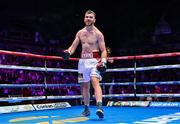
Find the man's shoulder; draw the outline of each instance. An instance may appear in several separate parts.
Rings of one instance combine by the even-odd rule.
[[[97,30],[95,31],[97,36],[100,37],[98,36],[102,37],[103,35],[103,33],[99,30]]]
[[[95,28],[95,32],[100,35],[104,35],[103,34],[96,26]]]
[[[76,33],[76,37],[79,37],[82,33],[82,29],[81,29]]]
[[[83,28],[81,29],[76,33],[79,34],[85,31],[85,29]]]

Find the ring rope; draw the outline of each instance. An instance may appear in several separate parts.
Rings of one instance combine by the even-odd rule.
[[[12,97],[0,98],[1,103],[2,102],[11,101],[20,101],[33,100],[41,100],[45,99],[45,96],[34,96],[32,97]]]
[[[0,68],[3,69],[18,69],[25,70],[40,71],[55,72],[78,72],[78,70],[76,69],[66,69],[52,68],[36,67],[24,66],[8,65],[0,65]],[[136,67],[136,71],[152,70],[161,69],[167,69],[180,68],[180,64],[175,64],[173,65],[162,65],[156,66],[140,67]],[[134,68],[116,68],[114,69],[107,69],[106,72],[119,72],[130,71],[134,71]]]
[[[180,56],[180,52],[174,52],[172,53],[166,53],[156,54],[142,55],[130,56],[114,57],[108,57],[108,59],[118,60],[122,60],[135,59],[141,59],[152,58],[156,58],[167,57]],[[56,56],[54,56],[41,55],[26,53],[20,52],[8,51],[4,50],[0,50],[0,54],[14,55],[19,56],[23,56],[36,58],[49,59],[64,60],[62,57]],[[70,58],[69,60],[75,61],[79,60],[79,58]]]
[[[112,94],[102,95],[103,98],[109,98],[116,97],[114,98],[127,97],[149,97],[147,96],[156,97],[180,97],[180,94],[176,94],[170,93],[172,94]],[[46,96],[34,96],[32,97],[12,97],[0,98],[0,102],[5,102],[10,101],[8,102],[14,101],[12,102],[16,101],[20,101],[35,100],[45,100],[46,98]],[[47,99],[77,99],[82,98],[82,95],[73,95],[69,96],[47,96]],[[93,97],[94,99],[94,94]]]
[[[180,64],[176,64],[172,65],[163,65],[155,66],[141,67],[136,67],[136,71],[140,71],[151,70],[163,69],[167,69],[180,68]],[[130,71],[134,71],[135,68],[117,68],[113,69],[107,69],[106,73],[107,72],[119,72]]]
[[[0,84],[0,89],[2,86],[2,88],[6,87],[11,88],[16,88],[19,87],[17,88],[21,87],[19,88],[26,87],[43,87],[46,85],[42,84]],[[80,84],[47,84],[48,87],[61,86],[61,87],[66,86],[80,86]]]
[[[136,85],[173,85],[180,84],[180,81],[163,81],[159,82],[136,82]],[[6,87],[11,88],[28,87],[44,87],[44,84],[0,84],[0,89],[2,86],[2,88]],[[115,82],[113,83],[100,83],[100,85],[113,86],[120,86],[118,85],[122,86],[125,86],[134,85],[133,83],[135,82]],[[72,84],[47,84],[48,87],[61,86],[61,87],[68,86],[79,86],[82,84],[76,84],[70,83]]]
[[[25,70],[38,71],[53,72],[78,72],[78,70],[76,69],[67,69],[51,68],[36,67],[24,66],[8,65],[0,65],[0,68],[3,69],[18,69]],[[175,64],[173,65],[162,65],[156,66],[140,67],[136,67],[136,71],[154,70],[159,69],[169,69],[180,68],[180,64]],[[116,68],[114,69],[107,69],[106,72],[119,72],[130,71],[134,71],[134,68]]]
[[[0,65],[0,68],[3,69],[19,69],[24,70],[39,71],[43,71],[47,72],[45,71],[50,72],[78,72],[77,69],[67,69],[55,68],[51,68],[37,67],[23,66],[9,65]]]
[[[180,81],[162,81],[160,82],[136,82],[136,85],[161,85],[159,84],[164,85],[173,85],[180,84]],[[121,82],[115,82],[113,83],[101,83],[101,85],[107,85],[112,86],[110,85],[116,86],[121,85],[119,86],[124,86],[135,85],[133,83],[135,82],[123,82],[125,83]]]
[[[147,96],[156,97],[180,97],[180,94],[176,94],[170,93],[172,94],[113,94],[103,95],[104,98],[115,97],[136,97],[134,96],[139,97],[149,97]]]

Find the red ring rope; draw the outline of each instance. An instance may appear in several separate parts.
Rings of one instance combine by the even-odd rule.
[[[168,57],[180,56],[180,52],[172,52],[174,53],[170,53],[154,54],[144,55],[130,56],[114,57],[108,57],[108,59],[115,60],[123,60],[138,59],[153,58]],[[63,58],[58,56],[52,56],[40,55],[27,53],[19,52],[10,51],[0,50],[0,54],[14,55],[19,56],[23,56],[36,58],[49,59],[63,60]],[[68,60],[76,61],[80,59],[81,58],[71,58]]]

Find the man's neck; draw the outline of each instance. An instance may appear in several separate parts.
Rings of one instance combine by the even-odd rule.
[[[90,25],[92,26],[86,26],[86,30],[89,32],[93,30],[94,29],[94,25]]]

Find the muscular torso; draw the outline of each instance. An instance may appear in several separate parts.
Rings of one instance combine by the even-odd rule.
[[[83,29],[79,32],[79,36],[78,34],[81,43],[82,45],[82,54],[88,54],[90,53],[99,51],[98,39],[98,35],[99,35],[97,30],[95,29],[91,31],[88,31],[84,29]]]

